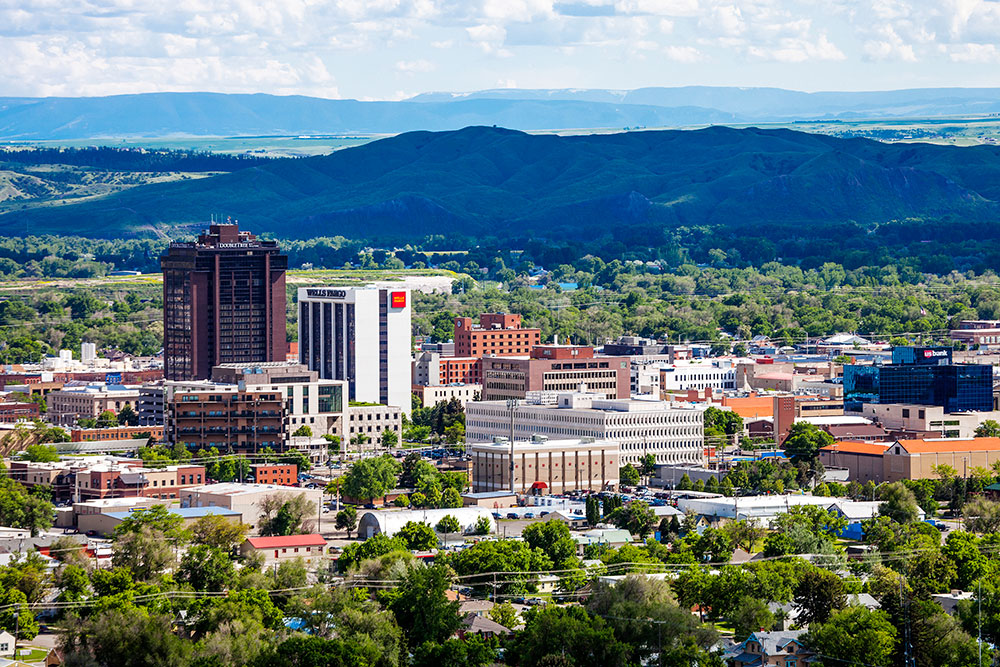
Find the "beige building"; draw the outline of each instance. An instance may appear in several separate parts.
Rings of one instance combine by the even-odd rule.
[[[1000,411],[983,412],[946,413],[942,406],[900,404],[883,404],[867,403],[862,406],[861,415],[874,420],[890,431],[905,431],[918,433],[935,432],[949,438],[973,438],[977,427],[987,420],[1000,421]]]
[[[348,443],[356,436],[362,434],[370,438],[370,442],[378,442],[384,430],[390,430],[400,434],[401,430],[401,408],[392,406],[365,404],[352,404],[347,408],[346,427],[344,431],[343,440]]]
[[[677,463],[701,464],[704,459],[704,404],[690,404],[644,399],[608,399],[598,394],[586,393],[586,386],[576,393],[540,394],[530,397],[514,409],[514,438],[526,440],[538,435],[554,438],[590,438],[596,440],[610,439],[620,443],[622,463],[637,463],[645,454],[653,454],[658,464]],[[466,407],[466,437],[469,442],[489,442],[497,438],[510,437],[511,414],[505,401],[471,402]]]
[[[117,526],[138,511],[143,511],[143,507],[124,510],[106,511],[96,514],[81,515],[77,517],[79,531],[105,536],[111,535]],[[169,509],[171,515],[178,516],[182,519],[182,528],[188,528],[200,519],[209,515],[221,516],[235,523],[241,523],[241,516],[239,512],[222,508],[183,508],[173,507]]]
[[[528,441],[516,441],[514,445],[514,492],[525,494],[561,494],[576,490],[598,491],[618,487],[621,447],[617,441],[591,439],[551,440],[544,436],[537,436]],[[510,490],[511,486],[510,477],[511,447],[508,441],[485,443],[468,443],[467,450],[472,459],[473,493]]]
[[[74,425],[81,418],[95,418],[108,409],[116,414],[127,405],[134,409],[139,395],[139,389],[125,387],[118,385],[89,385],[81,387],[66,387],[49,393],[46,399],[48,408],[47,417],[55,423],[63,425]]]
[[[218,507],[238,511],[242,516],[242,520],[251,532],[257,531],[261,508],[261,502],[268,496],[279,494],[287,498],[303,494],[315,509],[314,517],[321,517],[322,490],[265,484],[217,483],[187,488],[180,492],[181,507],[204,508]]]
[[[468,402],[473,401],[482,394],[482,384],[451,384],[449,385],[428,386],[414,385],[411,390],[421,401],[421,405],[426,408],[431,407],[442,401],[448,402],[453,398],[457,399],[464,407]]]
[[[934,469],[940,465],[950,466],[959,476],[967,477],[974,468],[982,468],[988,470],[1000,459],[1000,438],[942,439],[907,439],[897,440],[886,447],[877,444],[840,442],[820,450],[820,461],[826,466],[847,468],[850,472],[849,479],[860,481],[891,482],[903,480],[934,479],[940,478]]]
[[[301,558],[309,565],[317,566],[326,558],[327,541],[319,534],[247,538],[241,548],[241,553],[245,556],[256,554],[262,554],[267,565],[276,564]]]

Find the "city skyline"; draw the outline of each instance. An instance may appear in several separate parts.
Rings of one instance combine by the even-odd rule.
[[[363,2],[181,2],[166,10],[149,2],[55,3],[40,5],[11,0],[0,12],[0,96],[85,96],[163,91],[261,92],[361,99],[401,99],[429,91],[468,91],[495,88],[615,88],[693,85],[773,86],[807,91],[998,85],[995,68],[1000,59],[1000,4],[983,0],[956,0],[946,3],[839,0],[819,6],[799,0],[603,0],[448,3],[429,0]]]

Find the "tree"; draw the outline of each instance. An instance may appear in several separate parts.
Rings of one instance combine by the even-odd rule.
[[[523,529],[522,536],[530,547],[539,549],[547,555],[557,566],[576,554],[576,543],[573,539],[566,523],[556,520],[545,521],[530,524]]]
[[[389,606],[407,637],[411,646],[418,646],[425,642],[443,642],[457,630],[461,622],[458,613],[459,602],[449,601],[446,594],[451,584],[447,568],[436,564],[429,567],[421,567],[410,570],[398,587],[397,595]]]
[[[489,610],[488,614],[493,621],[509,629],[513,629],[519,622],[518,613],[512,604],[508,601],[504,601],[496,604]]]
[[[833,444],[834,440],[830,434],[807,422],[796,422],[792,426],[783,446],[785,451],[794,463],[801,461],[808,463],[815,461],[821,448]]]
[[[620,468],[620,479],[623,484],[631,486],[635,486],[639,484],[640,480],[640,473],[631,463]]]
[[[173,632],[174,615],[170,614],[156,614],[137,607],[127,607],[102,611],[83,620],[71,619],[59,641],[67,665],[114,665],[122,667],[142,667],[153,664],[165,667],[184,667],[191,664],[192,644],[182,639]]]
[[[409,521],[397,531],[396,536],[405,542],[407,548],[412,551],[428,551],[437,547],[438,543],[438,539],[434,530],[427,523],[421,522]]]
[[[117,424],[121,426],[136,426],[139,422],[139,416],[131,406],[130,404],[126,403],[119,412],[117,416]]]
[[[976,438],[985,437],[1000,437],[1000,424],[995,420],[985,420],[975,429],[974,434]]]
[[[335,524],[338,530],[345,530],[349,539],[351,534],[357,524],[357,511],[355,507],[351,506],[347,506],[336,514]]]
[[[309,425],[303,424],[296,429],[292,434],[292,437],[312,437],[313,433],[312,429]]]
[[[395,488],[397,476],[400,470],[400,465],[391,457],[383,456],[364,459],[355,463],[344,477],[343,491],[349,498],[369,500],[386,495],[391,489]]]
[[[111,428],[119,425],[117,416],[112,410],[105,410],[97,417],[96,426],[99,428]]]
[[[524,630],[516,636],[510,649],[510,653],[517,656],[523,665],[560,665],[552,656],[564,656],[567,660],[562,664],[580,667],[625,667],[628,646],[616,639],[613,629],[599,616],[590,617],[581,606],[566,607],[546,607],[526,615]]]
[[[600,514],[600,504],[598,499],[593,496],[587,496],[585,504],[586,512],[586,518],[589,525],[594,526],[600,522],[601,515]]]
[[[461,525],[455,517],[449,514],[440,519],[435,528],[437,532],[446,534],[451,533],[456,533],[461,531]]]
[[[210,514],[200,518],[192,525],[191,530],[194,542],[216,548],[224,552],[231,552],[244,541],[248,529],[246,525],[216,514]]]
[[[814,567],[806,571],[800,579],[796,588],[793,602],[798,612],[799,624],[808,625],[815,623],[824,623],[830,618],[830,614],[846,605],[846,593],[842,579],[832,572],[819,568]]]
[[[701,535],[696,537],[691,545],[691,550],[697,559],[703,562],[722,563],[727,562],[732,558],[733,550],[732,542],[726,534],[718,529],[711,527],[705,529]]]
[[[762,527],[756,519],[731,521],[723,526],[723,530],[736,548],[741,548],[751,554],[756,543],[763,539],[767,531]]]
[[[385,429],[381,435],[381,443],[384,448],[389,449],[398,445],[399,443],[399,436],[397,432],[391,429]]]
[[[553,562],[541,550],[530,547],[526,542],[509,540],[489,541],[484,540],[476,543],[460,551],[438,556],[438,562],[449,566],[471,586],[482,591],[494,590],[492,572],[506,572],[502,582],[498,582],[495,590],[499,594],[523,594],[528,591],[529,578],[516,573],[533,572],[553,569]],[[472,579],[468,577],[483,573],[488,573],[481,578]]]
[[[631,533],[638,535],[644,539],[652,530],[653,526],[657,524],[657,518],[654,512],[644,501],[634,500],[627,505],[618,509],[609,517],[610,521],[620,528],[627,530]]]
[[[495,642],[491,642],[482,636],[469,634],[464,639],[454,638],[447,639],[443,643],[425,642],[415,649],[413,659],[413,667],[483,667],[495,663],[497,656]]]
[[[113,551],[112,562],[115,567],[123,567],[129,570],[136,581],[147,581],[160,575],[175,561],[175,548],[186,536],[183,526],[183,520],[179,515],[171,513],[165,506],[157,505],[150,508],[130,513],[115,529],[112,535],[113,543]]]
[[[488,535],[491,531],[492,525],[489,519],[484,516],[480,516],[477,520],[474,526],[473,533],[475,535]]]
[[[443,491],[441,496],[440,507],[445,508],[459,508],[463,506],[463,501],[459,492],[453,488],[448,488]]]
[[[678,490],[691,490],[693,485],[689,476],[687,472],[685,472],[677,483],[675,488]]]
[[[736,640],[741,641],[747,638],[750,634],[759,630],[769,630],[774,626],[775,617],[764,600],[749,596],[742,596],[734,609],[731,619]]]
[[[919,508],[914,495],[902,482],[895,482],[881,487],[881,503],[878,510],[882,516],[886,516],[897,523],[906,524],[916,521],[919,515]]]
[[[317,510],[304,494],[294,495],[287,493],[275,493],[264,497],[259,503],[260,513],[258,523],[261,535],[270,536],[283,536],[307,533],[311,531],[313,526],[311,518]]]
[[[640,473],[647,478],[654,474],[656,470],[656,462],[655,455],[651,454],[645,454],[640,460]]]
[[[182,558],[178,572],[180,580],[190,583],[195,590],[216,592],[223,591],[231,585],[235,578],[235,572],[233,564],[229,556],[219,548],[203,544],[190,547]]]
[[[870,611],[863,606],[851,606],[833,614],[828,621],[809,631],[804,638],[805,645],[811,650],[825,657],[823,665],[862,664],[877,667],[887,667],[891,664],[896,642],[897,631],[883,610]]]
[[[963,508],[964,523],[965,529],[971,532],[983,534],[990,534],[1000,531],[1000,503],[978,497],[966,504]]]
[[[61,460],[55,447],[39,444],[33,444],[28,446],[25,450],[28,460],[34,462],[55,462]]]

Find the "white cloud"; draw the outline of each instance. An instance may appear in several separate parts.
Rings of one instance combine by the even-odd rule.
[[[419,60],[407,61],[398,61],[395,66],[395,68],[398,72],[411,74],[416,73],[424,73],[433,71],[435,67],[434,63],[424,59],[417,59]]]
[[[700,51],[694,47],[688,46],[681,46],[671,45],[664,48],[664,54],[670,60],[681,63],[694,63],[700,61],[703,57]]]

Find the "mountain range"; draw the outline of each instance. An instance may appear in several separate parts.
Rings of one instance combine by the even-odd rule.
[[[198,180],[143,185],[105,197],[54,207],[12,211],[0,216],[0,234],[55,233],[100,237],[174,235],[201,227],[212,211],[238,218],[244,228],[288,238],[342,235],[353,238],[420,239],[430,234],[560,239],[612,237],[627,243],[655,245],[673,227],[701,225],[751,229],[770,224],[792,225],[801,235],[828,223],[852,222],[871,227],[894,220],[920,219],[994,223],[1000,219],[1000,146],[955,147],[924,144],[887,144],[865,139],[849,139],[777,129],[711,127],[698,130],[641,131],[571,136],[537,135],[495,127],[470,127],[455,131],[406,133],[318,157],[282,160]]]
[[[75,98],[0,98],[0,140],[16,141],[71,140],[181,136],[282,136],[346,134],[393,134],[417,130],[441,131],[473,125],[495,125],[528,131],[597,128],[674,127],[825,119],[835,120],[985,116],[1000,114],[1000,88],[966,89],[920,89],[872,92],[826,92],[810,93],[770,88],[677,87],[628,90],[538,90],[502,89],[463,93],[428,93],[403,101],[365,101],[288,96],[200,93],[161,93]]]

